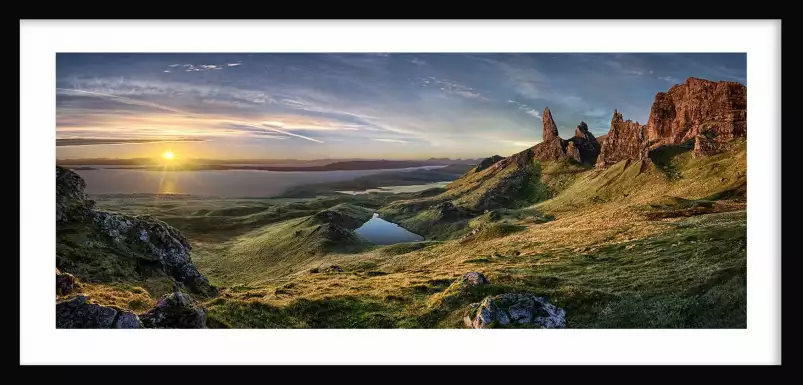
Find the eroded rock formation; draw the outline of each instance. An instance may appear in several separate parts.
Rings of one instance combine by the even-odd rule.
[[[646,126],[630,120],[624,121],[621,113],[615,110],[611,122],[611,127],[607,135],[596,163],[596,168],[604,168],[620,161],[625,160],[643,160],[648,158],[649,151],[645,133]]]
[[[576,127],[574,136],[566,140],[559,137],[557,127],[552,116],[551,112],[548,107],[544,110],[543,117],[543,141],[532,148],[534,158],[543,161],[553,161],[571,158],[581,163],[591,164],[595,164],[600,151],[600,145],[596,138],[590,133],[586,123],[582,122]]]
[[[747,94],[746,87],[740,83],[727,81],[717,82],[691,77],[682,84],[675,85],[667,92],[660,92],[656,94],[647,125],[646,136],[652,150],[661,145],[680,144],[708,131],[715,142],[726,142],[738,137],[746,137],[746,112]]]

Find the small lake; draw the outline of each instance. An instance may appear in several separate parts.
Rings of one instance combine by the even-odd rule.
[[[279,195],[287,188],[300,185],[351,180],[357,177],[391,171],[410,171],[418,169],[437,169],[445,166],[430,166],[395,169],[329,171],[291,171],[287,172],[256,170],[214,170],[192,171],[155,171],[136,169],[116,169],[94,166],[94,170],[75,170],[86,182],[86,192],[90,194],[118,194],[141,193],[164,194],[185,194],[203,196],[230,197],[267,197]]]
[[[418,192],[434,188],[442,188],[452,182],[446,181],[444,182],[436,182],[425,184],[401,186],[389,186],[357,191],[351,190],[335,191],[339,193],[351,195],[360,195],[372,193],[394,193],[392,194],[405,193]]]
[[[396,224],[383,220],[375,213],[372,218],[354,231],[359,235],[370,242],[379,245],[387,245],[401,243],[423,241],[424,237],[409,231]]]

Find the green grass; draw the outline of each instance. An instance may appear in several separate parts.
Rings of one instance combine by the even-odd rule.
[[[744,328],[746,324],[746,143],[738,141],[720,154],[692,159],[690,150],[665,148],[644,162],[620,162],[602,171],[567,162],[495,166],[462,177],[443,190],[387,197],[350,196],[298,199],[210,200],[197,199],[145,200],[127,203],[119,198],[98,199],[100,207],[115,207],[134,213],[148,213],[181,229],[193,245],[193,260],[213,284],[223,287],[220,297],[207,300],[210,328],[404,328],[463,327],[463,319],[470,306],[487,296],[521,291],[542,296],[567,311],[567,328]],[[426,241],[378,247],[350,238],[336,241],[319,229],[335,225],[349,231],[377,211],[385,218],[426,237]],[[493,283],[465,290],[454,286],[454,281],[470,270],[482,272]],[[65,250],[85,238],[80,229],[64,232],[70,240],[61,246]],[[120,294],[120,303],[137,306],[142,298]],[[457,208],[445,214],[436,207],[447,199]],[[511,202],[487,197],[510,192]],[[508,191],[510,177],[524,184]],[[473,237],[462,238],[473,229],[480,229]],[[331,265],[341,266],[343,273],[332,271]],[[498,205],[484,210],[487,201]]]

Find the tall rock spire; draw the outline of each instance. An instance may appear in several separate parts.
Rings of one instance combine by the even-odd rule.
[[[543,114],[543,142],[547,142],[559,136],[558,135],[558,129],[552,117],[549,107],[546,107]]]

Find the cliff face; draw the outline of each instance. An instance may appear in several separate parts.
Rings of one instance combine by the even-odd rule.
[[[706,132],[717,142],[726,142],[738,137],[746,137],[746,108],[747,98],[745,86],[736,82],[716,82],[695,78],[688,78],[685,83],[673,86],[669,91],[656,94],[650,113],[646,131],[646,136],[651,149],[664,145],[678,144],[694,138]]]
[[[623,160],[640,160],[647,159],[649,151],[645,134],[646,126],[630,120],[624,121],[621,113],[615,110],[612,118],[610,131],[607,135],[596,163],[596,168],[603,168]]]

